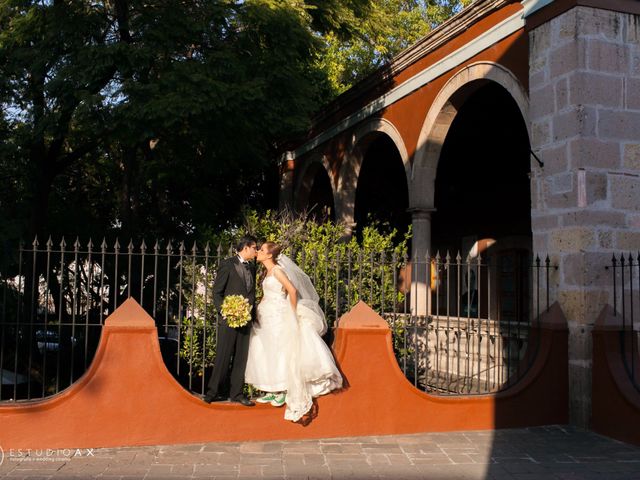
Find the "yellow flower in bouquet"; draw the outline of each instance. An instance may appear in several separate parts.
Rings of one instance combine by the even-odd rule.
[[[225,297],[221,307],[221,313],[227,322],[228,326],[234,328],[239,328],[247,325],[251,318],[251,307],[247,299],[241,295],[230,295]]]

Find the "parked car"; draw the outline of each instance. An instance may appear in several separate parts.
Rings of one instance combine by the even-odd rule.
[[[38,348],[41,354],[45,352],[56,352],[60,350],[60,336],[57,330],[51,329],[44,330],[43,328],[36,331],[36,339]],[[78,342],[77,338],[73,336],[69,336],[69,345],[75,346]]]

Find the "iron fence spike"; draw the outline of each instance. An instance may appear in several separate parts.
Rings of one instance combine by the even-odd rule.
[[[141,244],[140,246],[140,250],[141,252],[145,252],[147,247],[144,239],[143,239]]]
[[[37,235],[36,235],[33,240],[32,245],[34,248],[38,246],[39,244]]]
[[[210,244],[208,240],[207,243],[206,243],[204,251],[207,256],[210,252]]]
[[[456,256],[456,262],[459,263],[461,262],[462,258],[459,250],[458,249]]]
[[[159,252],[160,248],[159,240],[157,238],[154,245],[154,252],[157,254]]]
[[[61,240],[60,245],[60,246],[63,251],[66,246],[66,244],[64,236],[63,236]]]
[[[192,255],[194,255],[195,256],[198,250],[197,249],[196,241],[194,241],[192,248]]]
[[[89,240],[87,246],[89,252],[92,251],[93,245],[91,237],[89,237]]]
[[[222,251],[222,247],[221,243],[218,243],[216,250],[217,254],[217,256],[221,256]]]
[[[46,243],[47,249],[50,250],[53,245],[52,238],[50,234]]]
[[[132,252],[134,248],[134,244],[133,243],[132,238],[130,238],[130,241],[128,245],[128,251],[131,252]]]
[[[74,243],[74,249],[77,250],[79,249],[81,245],[79,239],[79,237],[76,237],[76,239]]]
[[[114,248],[115,251],[119,251],[120,247],[120,245],[118,237],[117,236],[115,241]]]
[[[170,239],[167,244],[166,249],[167,253],[170,254],[172,253],[173,247],[171,239]]]
[[[105,251],[107,247],[107,243],[105,237],[103,237],[103,240],[101,244],[101,248],[103,252]]]

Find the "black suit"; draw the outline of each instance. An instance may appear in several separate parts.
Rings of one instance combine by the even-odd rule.
[[[243,395],[244,376],[248,352],[251,323],[241,328],[233,328],[229,327],[223,317],[219,314],[216,354],[212,376],[208,386],[207,396],[212,397],[221,394],[220,388],[227,378],[231,364],[230,386],[229,397],[236,400]],[[250,263],[244,266],[237,255],[222,261],[219,267],[213,287],[213,301],[216,309],[219,313],[224,297],[230,295],[242,295],[249,300],[250,305],[254,306],[255,300],[255,267]],[[252,321],[255,316],[255,308],[252,308]]]

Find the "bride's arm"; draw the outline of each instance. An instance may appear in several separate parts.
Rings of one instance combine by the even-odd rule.
[[[286,291],[288,295],[294,312],[296,312],[297,304],[297,291],[285,273],[279,268],[274,268],[274,275],[283,286]]]

